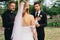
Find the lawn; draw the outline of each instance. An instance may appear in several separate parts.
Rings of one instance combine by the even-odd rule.
[[[4,33],[3,28],[0,27],[0,40],[4,40]]]
[[[49,27],[45,27],[45,40],[60,40],[60,28],[55,28]],[[3,28],[0,28],[0,36],[0,40],[4,40],[3,30],[1,30]]]
[[[58,28],[46,27],[45,30],[45,40],[60,40],[60,28]]]

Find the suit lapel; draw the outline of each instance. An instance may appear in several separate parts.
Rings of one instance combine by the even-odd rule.
[[[36,16],[35,15],[35,11],[33,15],[34,15],[34,19]]]
[[[42,10],[39,15],[39,17],[42,17]]]
[[[42,17],[42,10],[39,15],[39,17]],[[35,11],[33,15],[35,16],[33,17],[37,17],[35,15]]]

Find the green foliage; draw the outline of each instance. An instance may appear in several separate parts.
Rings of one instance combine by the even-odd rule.
[[[16,8],[15,13],[17,13],[18,9],[18,1],[16,1]]]
[[[55,15],[60,14],[60,7],[53,6],[52,8],[49,8],[45,6],[41,6],[43,7],[43,12],[44,10],[47,14],[51,15]]]
[[[34,12],[34,6],[33,5],[29,5],[29,11],[30,13]]]
[[[56,17],[52,19],[48,19],[47,24],[48,27],[60,27],[60,20],[58,16],[58,18]]]
[[[60,22],[51,22],[47,24],[47,26],[52,27],[60,27]]]
[[[43,2],[45,0],[36,0],[39,2]]]

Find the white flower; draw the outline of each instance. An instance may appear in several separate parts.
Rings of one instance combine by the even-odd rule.
[[[42,17],[42,15],[39,16]]]

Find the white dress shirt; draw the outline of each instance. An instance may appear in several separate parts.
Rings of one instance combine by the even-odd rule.
[[[41,10],[38,11],[38,17],[40,15],[41,11]],[[35,17],[37,13],[37,12],[35,12]]]

